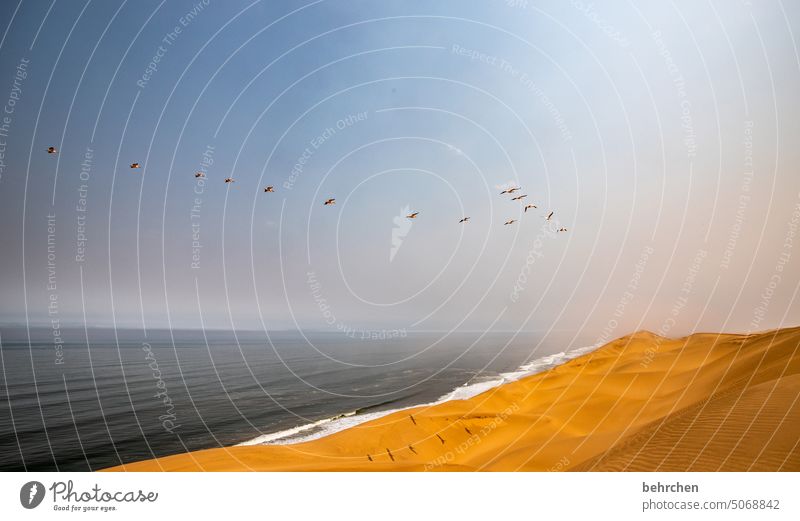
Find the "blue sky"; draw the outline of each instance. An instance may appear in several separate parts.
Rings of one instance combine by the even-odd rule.
[[[701,329],[738,331],[798,324],[798,255],[790,246],[800,195],[798,164],[798,6],[783,3],[639,2],[412,1],[210,2],[4,2],[0,101],[13,102],[0,184],[2,317],[4,323],[78,324],[159,327],[378,329],[554,329],[615,336],[643,327],[673,335]],[[519,184],[537,209],[527,212],[499,192],[508,184]],[[404,219],[406,208],[421,213],[413,222]],[[321,206],[327,197],[336,197],[336,206]],[[203,167],[207,177],[198,181],[193,174]],[[80,173],[88,151],[92,163]],[[15,76],[23,62],[26,78]]]

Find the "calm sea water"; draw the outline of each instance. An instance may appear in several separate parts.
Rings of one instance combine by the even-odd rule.
[[[495,333],[409,333],[404,337],[361,339],[337,333],[250,332],[152,331],[81,329],[62,331],[63,346],[54,344],[49,330],[27,329],[3,328],[2,332],[0,396],[0,470],[95,470],[123,463],[187,451],[242,443],[289,442],[328,432],[333,426],[371,417],[377,412],[441,400],[459,389],[480,389],[519,373],[520,366],[535,360],[534,366],[543,368],[562,360],[553,354],[588,345],[568,335],[545,340],[533,334]]]

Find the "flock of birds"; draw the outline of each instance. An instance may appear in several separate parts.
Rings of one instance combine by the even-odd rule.
[[[519,187],[513,187],[502,190],[499,195],[514,195],[510,200],[513,201],[523,201],[527,196],[527,194],[516,195],[513,194],[522,189]],[[328,198],[323,203],[324,206],[330,206],[335,204],[336,198]],[[415,219],[420,214],[419,210],[406,215],[407,219]],[[534,204],[526,204],[523,208],[524,214],[530,209],[539,208]],[[274,186],[271,185],[264,188],[264,193],[270,193],[275,192]],[[56,147],[51,146],[47,148],[47,154],[53,154],[57,153]],[[135,162],[130,164],[130,169],[141,169],[140,163]],[[194,175],[195,178],[204,178],[207,176],[202,172],[197,171]],[[510,219],[504,222],[505,226],[519,222],[515,219]],[[470,220],[470,216],[466,216],[457,221],[463,224]],[[555,213],[552,210],[545,218],[546,221],[550,221]],[[228,177],[224,179],[225,184],[235,182],[234,178]],[[556,232],[566,232],[568,228],[560,227]]]

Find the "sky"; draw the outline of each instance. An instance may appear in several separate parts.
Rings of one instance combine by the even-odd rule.
[[[798,225],[800,221],[800,110],[799,5],[787,2],[540,2],[530,1],[223,1],[11,1],[0,4],[0,103],[4,105],[0,142],[0,324],[74,325],[158,328],[323,329],[362,334],[424,330],[477,330],[572,331],[606,341],[642,328],[673,337],[697,331],[745,332],[800,324]],[[521,202],[499,192],[518,185]]]

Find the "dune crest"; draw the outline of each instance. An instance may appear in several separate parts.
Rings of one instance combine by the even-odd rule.
[[[114,471],[230,471],[249,470],[272,471],[457,471],[493,470],[500,471],[632,470],[641,471],[800,471],[800,328],[789,328],[756,334],[744,335],[698,333],[681,339],[668,339],[643,330],[616,340],[592,352],[547,371],[496,388],[471,398],[401,411],[311,442],[280,446],[241,446],[205,450],[113,467]]]

